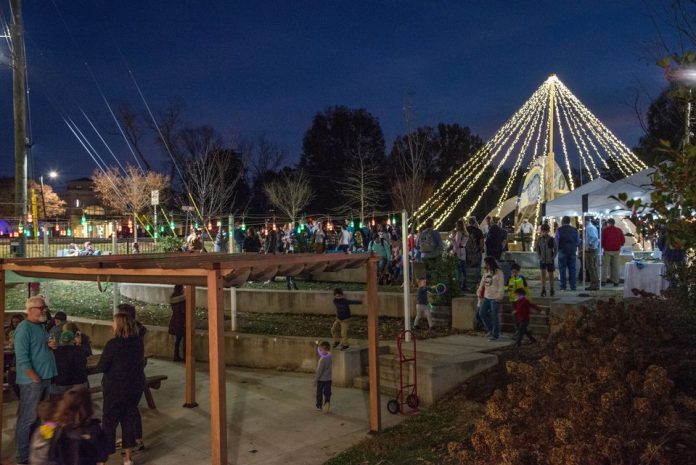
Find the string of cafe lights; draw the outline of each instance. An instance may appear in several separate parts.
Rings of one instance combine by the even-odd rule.
[[[553,147],[548,147],[548,140],[552,130],[559,136],[568,183],[572,191],[576,186],[572,175],[571,154],[576,154],[580,168],[593,180],[601,175],[600,165],[605,169],[610,169],[607,160],[611,160],[622,175],[627,176],[645,168],[645,164],[602,123],[556,76],[552,74],[496,133],[488,142],[454,172],[418,209],[413,216],[420,225],[431,218],[437,228],[441,226],[465,200],[470,192],[479,193],[468,206],[466,216],[470,216],[488,191],[504,165],[511,161],[512,168],[494,210],[500,212],[502,207],[522,166],[529,166],[540,157],[544,158]],[[542,151],[538,152],[539,142],[542,138],[544,142]],[[537,201],[537,219],[539,215],[541,202]],[[554,119],[551,113],[552,108],[556,110]],[[538,200],[545,199],[543,192]],[[544,159],[541,166],[547,167]],[[484,174],[488,175],[482,180]]]
[[[578,152],[582,161],[583,166],[590,178],[590,181],[594,180],[595,176],[599,177],[600,175],[593,158],[587,146],[585,139],[582,138],[580,133],[581,131],[573,114],[561,104],[558,109],[567,125],[568,126],[575,145],[578,149]],[[563,98],[560,92],[558,98],[562,100]],[[588,166],[588,159],[590,163]],[[594,175],[592,170],[594,168]],[[590,142],[592,144],[591,139]]]

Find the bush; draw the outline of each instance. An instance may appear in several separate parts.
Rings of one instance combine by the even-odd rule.
[[[678,464],[696,463],[696,434],[693,425],[696,403],[693,383],[695,372],[696,347],[692,340],[695,328],[693,313],[664,300],[647,299],[632,307],[619,302],[599,302],[597,309],[569,313],[559,332],[549,340],[548,355],[534,364],[507,362],[506,369],[515,381],[494,393],[487,403],[485,416],[477,421],[470,442],[452,443],[449,447],[451,455],[464,463],[484,465]]]
[[[165,253],[172,252],[178,252],[182,251],[184,241],[175,236],[163,236],[157,243],[157,251]]]
[[[429,260],[427,264],[429,280],[427,285],[435,285],[442,282],[447,287],[447,291],[444,295],[435,297],[434,301],[434,305],[442,305],[446,306],[451,305],[452,298],[456,297],[460,295],[460,291],[458,282],[456,269],[458,265],[458,258],[447,255],[440,258]]]

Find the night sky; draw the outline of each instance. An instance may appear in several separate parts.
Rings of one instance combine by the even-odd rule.
[[[101,87],[112,106],[127,100],[139,109],[144,108],[127,70],[131,69],[152,109],[161,108],[171,96],[185,102],[185,119],[192,124],[211,124],[223,133],[255,134],[263,132],[287,149],[290,163],[298,160],[303,136],[316,112],[334,104],[365,108],[379,118],[389,150],[394,137],[404,132],[403,102],[411,100],[417,126],[446,122],[466,125],[486,139],[554,72],[626,145],[635,146],[642,132],[631,103],[637,90],[642,87],[645,96],[655,96],[665,83],[660,69],[654,66],[655,50],[650,44],[657,35],[649,14],[666,2],[636,1],[335,1],[249,2],[186,0],[153,1],[43,0],[24,2],[34,148],[31,163],[35,177],[57,168],[63,180],[89,175],[96,167],[63,122],[61,113],[69,115],[86,131],[90,129],[78,111],[81,106],[103,131],[117,155],[124,161],[134,161],[114,126],[96,85]],[[0,68],[0,175],[13,175],[11,72],[7,66]],[[162,162],[165,158],[154,148],[150,159]],[[0,42],[6,64],[7,44]]]

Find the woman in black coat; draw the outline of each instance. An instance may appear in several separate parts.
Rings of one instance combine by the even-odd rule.
[[[108,341],[103,350],[98,367],[99,371],[103,373],[102,383],[103,387],[103,427],[111,448],[110,454],[115,452],[116,430],[119,423],[122,429],[122,445],[125,455],[124,464],[131,464],[131,449],[136,445],[138,410],[138,404],[143,392],[145,378],[143,366],[144,352],[143,340],[139,335],[134,319],[129,315],[120,313],[114,316],[113,325],[114,338]]]
[[[174,348],[174,355],[173,360],[176,362],[185,360],[185,340],[186,318],[186,303],[182,285],[176,285],[170,299],[172,314],[170,318],[168,332],[175,337]],[[179,355],[179,348],[182,342],[183,340],[183,350],[182,355]]]

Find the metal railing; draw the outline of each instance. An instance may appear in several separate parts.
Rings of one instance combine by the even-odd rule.
[[[69,248],[70,244],[76,244],[80,249],[84,249],[84,243],[87,241],[91,242],[93,248],[103,254],[130,254],[135,253],[133,246],[133,238],[118,238],[115,249],[112,243],[112,239],[108,238],[103,239],[67,237],[50,237],[46,244],[43,238],[26,238],[24,247],[25,249],[24,257],[28,258],[45,257],[45,256],[54,257],[61,255]],[[15,256],[12,252],[11,243],[16,243],[18,238],[0,238],[0,258],[7,258]],[[138,238],[139,253],[158,253],[157,244],[150,238]]]

